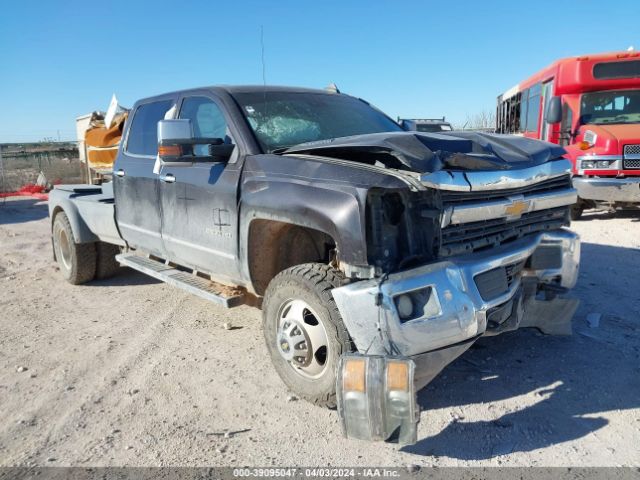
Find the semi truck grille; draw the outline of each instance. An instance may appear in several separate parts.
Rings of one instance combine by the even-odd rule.
[[[623,152],[625,156],[628,155],[640,155],[640,144],[633,144],[629,145],[625,145],[624,148]]]
[[[624,162],[624,169],[640,169],[640,159],[634,160],[625,159]]]
[[[631,145],[625,145],[623,151],[623,169],[640,169],[640,144],[633,144]],[[633,156],[637,158],[626,158]]]
[[[625,159],[624,164],[624,168],[627,169],[634,170],[640,168],[640,159],[636,160],[629,160]]]

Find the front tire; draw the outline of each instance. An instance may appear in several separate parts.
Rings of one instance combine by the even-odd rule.
[[[61,272],[66,280],[70,283],[76,285],[85,283],[91,281],[95,277],[97,257],[95,243],[75,243],[72,229],[68,218],[65,213],[61,212],[55,216],[52,233],[55,256]]]
[[[342,285],[345,281],[340,273],[328,265],[312,263],[292,267],[278,274],[270,283],[264,296],[263,309],[263,329],[268,351],[276,370],[286,385],[297,395],[316,405],[332,408],[336,406],[336,373],[339,360],[342,354],[353,350],[352,344],[330,290]]]
[[[585,208],[584,204],[579,198],[577,202],[578,203],[571,205],[570,210],[570,217],[572,221],[576,221],[580,219],[581,218]]]

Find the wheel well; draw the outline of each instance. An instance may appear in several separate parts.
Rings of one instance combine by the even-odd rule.
[[[59,206],[55,206],[51,214],[51,228],[53,228],[53,223],[55,220],[55,218],[59,212],[64,212],[63,208]]]
[[[335,241],[326,233],[310,228],[278,221],[257,219],[252,222],[249,229],[248,252],[248,264],[253,288],[258,295],[263,295],[270,281],[280,272],[292,266],[312,262],[328,263],[332,261],[336,246]]]

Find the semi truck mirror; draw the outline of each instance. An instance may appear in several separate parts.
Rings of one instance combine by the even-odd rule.
[[[342,356],[338,367],[337,384],[337,407],[344,435],[349,438],[373,441],[389,441],[405,445],[414,444],[417,439],[417,425],[419,417],[414,380],[415,363],[409,358],[371,355],[347,354]]]
[[[554,96],[549,101],[545,117],[545,121],[549,124],[554,124],[560,122],[562,118],[562,106],[560,97]]]

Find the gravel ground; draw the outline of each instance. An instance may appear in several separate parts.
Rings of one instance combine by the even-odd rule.
[[[0,465],[149,466],[260,465],[415,465],[591,466],[640,465],[640,296],[637,285],[640,262],[640,214],[589,214],[572,226],[583,238],[581,275],[575,293],[583,301],[574,319],[573,337],[549,337],[527,329],[481,340],[418,395],[422,411],[417,444],[407,448],[342,439],[337,414],[291,398],[271,366],[262,337],[259,311],[245,306],[228,311],[129,270],[111,279],[75,287],[64,282],[52,260],[46,204],[23,198],[0,203],[0,461]],[[601,314],[598,326],[587,323],[588,314]]]

